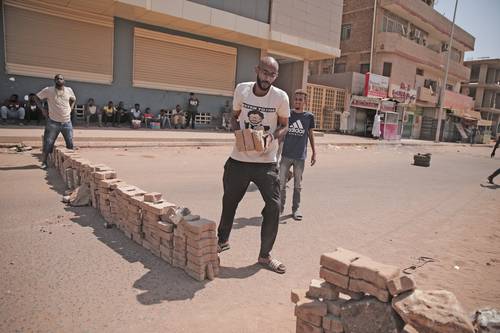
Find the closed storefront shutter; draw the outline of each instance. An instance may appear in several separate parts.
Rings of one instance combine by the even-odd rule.
[[[111,84],[113,79],[113,18],[79,11],[35,1],[21,0],[5,0],[4,5],[4,14],[6,57],[5,61],[7,73],[31,76],[53,78],[55,74],[60,73],[68,80]]]
[[[236,48],[221,45],[139,28],[134,29],[134,57],[133,86],[138,87],[180,91],[190,91],[201,93],[232,96],[235,85],[236,60],[237,52]]]

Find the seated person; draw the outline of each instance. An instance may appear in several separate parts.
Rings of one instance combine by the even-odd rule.
[[[0,109],[1,118],[3,123],[7,123],[7,119],[13,119],[17,120],[19,125],[23,125],[24,120],[25,116],[25,110],[20,101],[17,94],[12,94],[9,99],[5,101],[3,105]]]
[[[36,95],[33,93],[31,93],[27,96],[25,96],[25,100],[27,97],[27,100],[24,106],[26,112],[25,118],[29,124],[31,120],[36,120],[38,126],[44,117],[44,113],[42,109],[37,105],[36,100]]]
[[[104,119],[104,122],[106,128],[109,120],[113,124],[114,116],[116,110],[112,101],[109,101],[107,105],[108,106],[103,107],[102,111],[102,115]]]
[[[125,107],[124,106],[124,102],[122,101],[121,100],[116,108],[116,111],[114,115],[113,123],[113,127],[114,126],[120,127],[120,123],[122,122],[126,122],[127,121],[128,113]]]
[[[159,118],[162,130],[163,129],[167,127],[168,124],[168,128],[171,128],[171,124],[169,116],[167,114],[166,110],[162,109],[160,112]]]
[[[87,102],[84,106],[84,117],[86,122],[86,126],[89,127],[91,118],[96,119],[97,119],[98,115],[97,109],[98,110],[97,106],[96,106],[93,98],[89,98]]]
[[[142,110],[141,112],[139,103],[136,103],[132,109],[130,110],[130,114],[131,126],[133,120],[138,120],[142,122]]]
[[[150,126],[150,122],[153,121],[153,115],[151,109],[148,107],[147,107],[144,112],[143,116],[143,120],[146,128],[149,128]]]
[[[223,106],[221,118],[222,124],[222,129],[224,129],[228,131],[231,129],[232,106],[229,100],[227,100],[225,105]]]
[[[178,104],[172,113],[172,126],[176,129],[180,127],[180,128],[184,129],[185,127],[185,121],[186,121],[184,112],[181,108],[179,104]]]

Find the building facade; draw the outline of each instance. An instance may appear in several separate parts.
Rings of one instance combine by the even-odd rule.
[[[329,61],[312,62],[311,66],[311,74],[317,74],[312,80],[319,83],[318,79],[324,84],[329,71],[332,70],[334,74],[350,72],[365,73],[369,72],[389,78],[387,97],[397,99],[404,95],[413,95],[411,104],[406,107],[406,112],[403,120],[407,129],[404,136],[414,138],[433,139],[435,135],[439,92],[443,84],[444,74],[448,52],[451,52],[448,81],[446,87],[448,96],[453,92],[459,93],[461,82],[469,80],[470,70],[463,62],[465,52],[473,50],[475,41],[474,37],[456,25],[451,49],[448,45],[452,22],[435,10],[433,0],[344,0],[341,33],[341,43],[342,55],[333,61],[333,68],[328,67]]]
[[[162,108],[172,109],[177,104],[185,105],[189,92],[195,92],[200,100],[199,112],[218,113],[225,102],[231,98],[233,89],[237,83],[256,79],[254,69],[262,55],[274,55],[280,63],[280,76],[275,84],[290,93],[297,88],[306,87],[308,62],[325,58],[337,58],[340,54],[340,31],[343,0],[307,0],[298,2],[289,0],[76,0],[1,0],[2,12],[0,26],[0,62],[4,65],[0,74],[0,100],[14,93],[22,96],[53,84],[52,78],[57,73],[62,73],[78,97],[77,104],[84,104],[88,98],[94,98],[99,106],[110,101],[124,101],[128,108],[139,102],[142,108],[150,107],[155,114]]]
[[[500,131],[500,59],[482,59],[463,62],[470,70],[470,79],[466,82],[462,84],[462,92],[468,95],[474,99],[474,105],[476,110],[480,111],[483,119],[492,121],[491,132],[493,136],[497,136]]]

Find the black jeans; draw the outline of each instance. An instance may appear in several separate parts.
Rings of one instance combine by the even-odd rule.
[[[250,183],[254,182],[258,188],[265,202],[265,205],[261,213],[263,217],[261,229],[261,245],[259,257],[268,258],[272,249],[278,232],[280,209],[280,189],[277,165],[274,163],[254,163],[242,162],[229,158],[225,164],[224,168],[223,183],[224,191],[222,212],[218,232],[219,243],[223,243],[227,242],[233,225],[235,213],[239,203],[242,199]]]
[[[187,112],[186,123],[185,127],[189,127],[190,119],[191,121],[191,128],[194,129],[195,127],[195,118],[197,114],[196,112]]]
[[[492,180],[497,176],[500,174],[500,168],[498,169],[489,176],[488,178],[491,178]]]

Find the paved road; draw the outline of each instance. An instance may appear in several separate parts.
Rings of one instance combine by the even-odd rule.
[[[36,167],[38,160],[29,153],[0,153],[0,208],[2,213],[0,242],[0,331],[39,331],[204,332],[295,332],[293,307],[289,299],[290,288],[305,288],[311,279],[318,276],[320,255],[339,246],[358,251],[380,261],[405,267],[415,264],[421,255],[438,260],[416,270],[414,276],[422,289],[444,288],[453,291],[468,311],[485,305],[500,306],[500,205],[500,186],[484,184],[485,176],[500,166],[500,159],[489,159],[490,148],[451,147],[421,148],[409,147],[347,147],[321,146],[317,166],[305,168],[303,202],[304,222],[283,219],[273,254],[288,266],[288,272],[281,276],[255,266],[259,246],[260,214],[263,204],[258,192],[248,192],[240,206],[231,238],[232,249],[221,254],[221,277],[209,283],[195,282],[126,238],[117,229],[103,230],[101,219],[92,208],[67,208],[61,202],[62,183],[53,169],[46,173]],[[82,154],[92,160],[115,167],[119,177],[146,190],[162,192],[167,200],[190,207],[195,213],[217,221],[220,213],[222,167],[230,147],[195,148],[119,149],[80,150]],[[418,150],[433,153],[431,168],[421,168],[410,165],[412,155]]]

